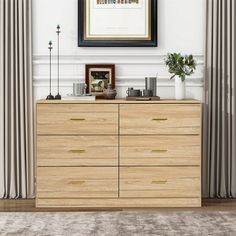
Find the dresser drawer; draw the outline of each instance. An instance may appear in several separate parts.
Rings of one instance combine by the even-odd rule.
[[[123,134],[187,134],[200,134],[201,114],[201,105],[184,105],[174,104],[176,105],[168,104],[169,105],[163,104],[121,104],[120,107],[120,133]]]
[[[136,166],[141,165],[141,166],[166,165],[200,165],[201,161],[201,143],[199,135],[187,135],[169,136],[165,135],[153,136],[137,136],[120,136],[120,165]]]
[[[37,167],[37,198],[118,198],[118,167]]]
[[[59,134],[64,135],[71,134],[82,135],[91,134],[104,135],[110,134],[117,135],[118,133],[118,105],[112,104],[39,104],[37,107],[37,134],[40,135],[48,135],[46,134],[55,135]]]
[[[120,197],[127,198],[140,198],[171,197],[176,197],[193,198],[201,196],[200,183],[200,167],[120,167]]]
[[[118,166],[118,136],[37,136],[37,165],[40,166]]]

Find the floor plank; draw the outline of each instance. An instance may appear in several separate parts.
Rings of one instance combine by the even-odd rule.
[[[233,200],[229,199],[219,200],[221,199],[207,199],[203,200],[202,208],[163,208],[141,209],[108,209],[110,208],[102,209],[95,209],[67,208],[63,208],[43,209],[35,208],[35,200],[33,199],[29,199],[25,200],[21,199],[22,200],[0,200],[0,212],[66,212],[71,211],[75,212],[84,211],[119,211],[126,210],[155,211],[236,211],[236,199]]]

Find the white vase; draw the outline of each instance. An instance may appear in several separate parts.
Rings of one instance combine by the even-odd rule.
[[[181,81],[183,80],[179,77],[177,75],[175,78],[175,96],[176,100],[181,100],[185,99],[185,81]]]

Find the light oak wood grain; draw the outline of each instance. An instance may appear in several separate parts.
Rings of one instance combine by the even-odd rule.
[[[123,134],[172,134],[200,134],[201,112],[201,105],[175,105],[171,104],[167,105],[155,104],[145,104],[147,105],[139,104],[134,105],[132,104],[127,105],[121,104],[120,107],[120,133]]]
[[[120,167],[120,197],[140,198],[144,197],[148,198],[169,197],[183,197],[200,198],[200,178],[199,167]]]
[[[69,100],[47,100],[41,99],[43,100],[37,100],[36,104],[200,104],[201,102],[202,101],[191,99],[180,100],[166,99],[162,99],[159,101],[128,101],[124,99],[106,100],[102,99],[98,99],[94,101],[87,101]]]
[[[161,136],[156,136],[152,135],[148,136],[142,136],[120,136],[120,164],[124,166],[124,165],[133,166],[143,165],[152,166],[158,165],[162,166],[169,165],[200,165],[201,161],[201,143],[200,136]]]
[[[118,135],[118,105],[114,105],[108,104],[105,105],[101,104],[89,104],[85,105],[81,104],[62,104],[58,105],[54,104],[42,104],[37,106],[37,134],[40,135],[86,135],[90,134],[99,135],[113,135]]]
[[[118,166],[118,136],[38,136],[37,141],[37,165],[40,166]]]
[[[118,198],[118,167],[37,167],[37,198]]]
[[[95,102],[41,101],[37,103],[37,194],[36,203],[38,207],[70,207],[101,208],[106,207],[110,208],[145,207],[201,207],[201,155],[200,150],[201,106],[199,101],[181,101],[129,102],[122,100],[108,101],[100,100]]]
[[[62,207],[69,208],[73,207],[86,208],[137,208],[135,209],[141,208],[145,208],[170,207],[201,207],[201,198],[165,198],[152,198],[148,199],[144,198],[133,198],[125,199],[127,198],[109,199],[40,199],[42,198],[37,199],[36,204],[37,207],[46,208],[51,208],[56,207],[54,208]]]

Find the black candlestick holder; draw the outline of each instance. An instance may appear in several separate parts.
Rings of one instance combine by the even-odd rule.
[[[60,68],[60,60],[59,62],[60,56],[60,47],[59,43],[60,43],[59,39],[61,31],[60,30],[60,25],[57,26],[57,30],[56,32],[58,36],[58,56],[57,54],[58,66],[57,64],[58,68],[58,72],[57,87],[57,95],[55,97],[56,100],[61,100],[61,96],[59,92],[60,88],[60,81],[59,76],[60,78],[60,73],[59,68],[60,70],[59,66]]]
[[[51,93],[52,83],[51,72],[52,62],[51,64],[52,60],[52,49],[53,49],[52,45],[52,41],[49,41],[49,47],[48,45],[49,53],[49,77],[50,83],[49,90],[49,94],[46,99],[49,100],[53,100],[55,99],[53,95]]]

